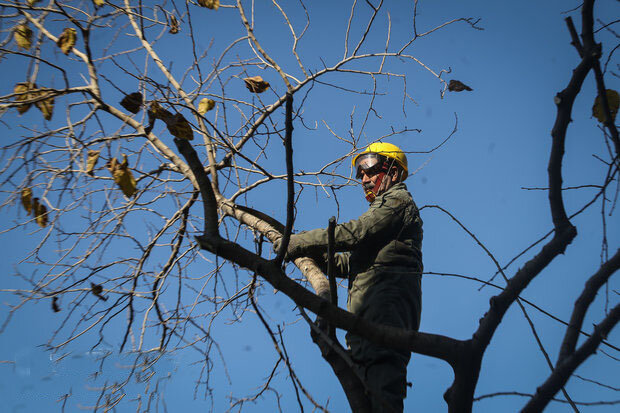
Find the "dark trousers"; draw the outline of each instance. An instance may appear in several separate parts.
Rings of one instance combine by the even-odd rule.
[[[416,274],[391,271],[374,274],[374,282],[370,283],[364,291],[357,291],[358,297],[350,297],[350,302],[357,299],[356,314],[372,322],[412,330],[418,330],[421,308],[420,276]],[[410,359],[410,353],[379,346],[353,334],[347,334],[346,340],[353,359],[359,366],[371,393],[372,412],[402,412],[407,389],[407,366]]]

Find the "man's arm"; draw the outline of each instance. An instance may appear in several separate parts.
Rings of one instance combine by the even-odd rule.
[[[387,194],[383,199],[373,203],[367,212],[356,219],[337,225],[335,229],[335,251],[351,251],[367,243],[377,242],[383,239],[389,239],[395,237],[404,224],[405,209],[413,203],[396,194]],[[288,251],[290,257],[305,256],[317,257],[327,252],[327,229],[315,229],[292,236]]]

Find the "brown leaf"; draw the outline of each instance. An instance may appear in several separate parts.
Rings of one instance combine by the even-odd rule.
[[[205,98],[203,98],[200,102],[198,108],[198,112],[202,115],[211,110],[215,107],[215,101],[211,99]]]
[[[58,297],[56,296],[55,295],[52,299],[52,310],[55,312],[60,312],[61,310],[58,304]]]
[[[177,34],[179,31],[180,30],[178,21],[174,15],[170,15],[170,19],[169,24],[170,28],[169,33],[173,34]]]
[[[143,95],[139,92],[135,92],[125,96],[121,101],[120,105],[128,111],[134,114],[138,113],[143,103]]]
[[[611,116],[611,121],[614,122],[620,105],[620,97],[617,91],[610,89],[606,89],[606,95],[608,104]],[[603,103],[601,98],[599,94],[595,99],[594,104],[592,108],[592,112],[593,116],[597,118],[600,123],[604,123],[606,118],[605,112],[603,108]]]
[[[35,106],[41,111],[43,115],[46,120],[50,120],[52,118],[54,106],[54,99],[51,95],[51,93],[38,90],[34,90],[36,91],[31,92],[31,98],[38,98],[44,96],[51,96],[46,98],[39,100],[35,102]]]
[[[43,203],[39,203],[39,198],[34,198],[32,208],[34,212],[36,222],[40,227],[45,228],[48,223],[48,216],[47,209]]]
[[[198,0],[198,4],[203,7],[216,10],[219,8],[220,4],[220,0]]]
[[[131,198],[137,190],[136,187],[136,181],[131,171],[128,167],[128,163],[127,156],[123,154],[123,161],[119,162],[115,157],[111,159],[108,165],[108,169],[112,175],[115,182],[120,188],[126,197]]]
[[[108,300],[107,299],[107,297],[102,296],[103,288],[101,285],[97,284],[91,282],[91,292],[98,298],[104,301]]]
[[[262,93],[270,87],[269,83],[263,80],[261,76],[256,76],[252,77],[248,77],[243,79],[248,90],[253,93]]]
[[[33,203],[32,198],[32,192],[31,188],[27,187],[22,189],[21,194],[21,201],[23,206],[27,213],[27,215],[31,215]]]
[[[94,169],[98,160],[100,156],[100,151],[93,150],[89,150],[87,160],[86,173],[91,176],[94,176]]]
[[[15,85],[14,88],[14,94],[16,94],[15,100],[19,102],[20,101],[28,101],[31,99],[31,95],[30,91],[35,89],[37,86],[32,83],[28,82],[23,82]],[[24,103],[16,107],[20,115],[26,112],[31,107],[31,103]]]
[[[162,107],[157,101],[152,101],[149,106],[149,115],[153,117],[155,119],[157,119],[165,121],[168,119],[172,118],[172,113]]]
[[[77,36],[75,28],[65,28],[62,33],[59,37],[57,41],[57,45],[62,51],[67,56],[76,43]]]
[[[32,44],[32,30],[28,26],[28,25],[24,23],[17,26],[14,32],[14,39],[19,47],[24,49],[29,50]]]
[[[167,120],[164,120],[170,133],[174,136],[180,139],[193,140],[193,131],[188,121],[181,114],[177,113]]]
[[[458,92],[465,91],[470,91],[474,90],[460,81],[456,80],[452,79],[454,80],[450,80],[448,87],[449,92],[450,91]]]

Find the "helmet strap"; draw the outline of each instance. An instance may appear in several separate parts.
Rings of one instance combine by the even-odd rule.
[[[365,190],[365,196],[367,201],[371,203],[374,201],[382,185],[386,172],[383,171],[378,174],[374,184],[373,188],[369,190]]]
[[[387,186],[389,185],[392,178],[389,173],[393,166],[396,160],[392,159],[388,166],[387,158],[383,163],[380,174],[378,172],[373,188],[364,191],[366,200],[371,203],[375,200],[378,195],[380,191],[388,189]],[[387,174],[387,179],[385,182],[384,180]]]

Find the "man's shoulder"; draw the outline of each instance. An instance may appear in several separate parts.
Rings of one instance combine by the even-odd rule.
[[[392,187],[387,191],[381,195],[381,199],[377,199],[378,202],[374,202],[375,207],[379,207],[385,205],[393,206],[409,204],[413,204],[413,200],[412,196],[404,183],[398,183]]]
[[[386,192],[385,195],[386,198],[395,198],[400,200],[412,202],[413,199],[411,194],[408,190],[405,184],[401,182],[395,185]]]

